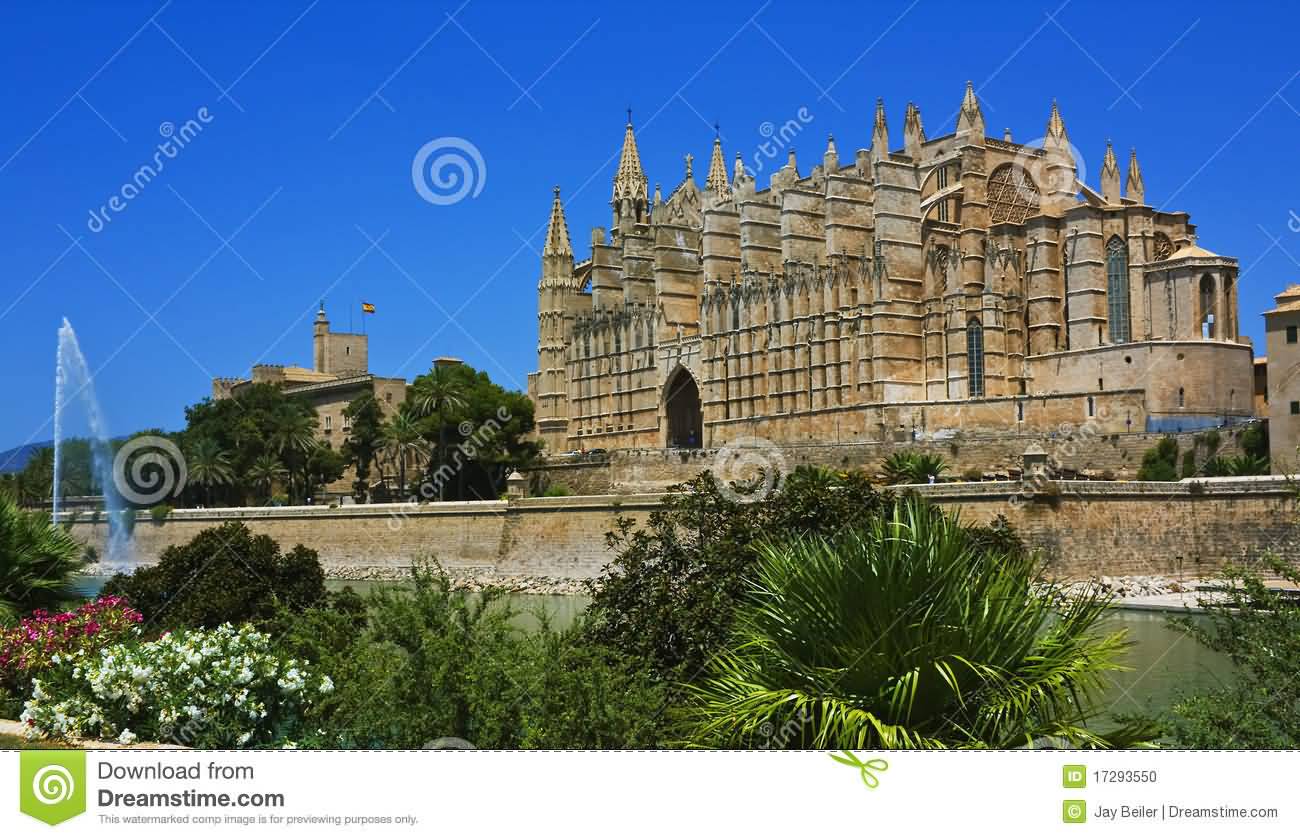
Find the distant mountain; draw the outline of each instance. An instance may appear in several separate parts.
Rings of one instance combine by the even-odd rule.
[[[42,449],[53,445],[53,441],[47,441],[28,444],[0,452],[0,474],[4,474],[20,472],[34,455]]]

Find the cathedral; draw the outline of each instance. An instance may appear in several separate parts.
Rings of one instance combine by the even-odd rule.
[[[1188,213],[1159,210],[1148,204],[1136,151],[1130,153],[1125,173],[1108,141],[1096,188],[1088,184],[1058,106],[1053,102],[1043,138],[1026,144],[987,135],[979,102],[968,82],[954,132],[928,138],[917,105],[906,106],[901,147],[892,145],[884,103],[876,104],[870,147],[842,157],[832,136],[818,164],[802,173],[794,150],[762,189],[737,156],[729,179],[720,137],[715,137],[703,188],[696,184],[689,155],[683,179],[665,198],[658,185],[650,195],[630,115],[613,184],[611,229],[593,228],[590,257],[576,262],[559,187],[553,199],[538,289],[538,370],[527,380],[540,436],[549,452],[621,448],[709,448],[752,437],[783,444],[942,439],[964,433],[1053,433],[1091,423],[1098,433],[1185,431],[1240,422],[1253,416],[1252,348],[1238,333],[1237,260],[1202,248]]]

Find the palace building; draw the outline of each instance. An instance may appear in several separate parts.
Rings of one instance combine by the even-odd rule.
[[[818,164],[802,172],[794,151],[762,190],[737,158],[729,179],[720,138],[715,138],[704,187],[697,186],[688,155],[684,177],[665,199],[658,185],[650,194],[630,117],[612,190],[612,227],[592,230],[590,257],[576,263],[558,186],[552,205],[539,286],[538,371],[528,377],[540,435],[549,451],[625,447],[712,447],[755,436],[776,443],[934,439],[964,433],[1051,432],[1092,422],[1100,433],[1189,430],[1240,422],[1253,414],[1252,349],[1238,333],[1237,261],[1202,248],[1188,213],[1159,210],[1148,204],[1136,151],[1124,171],[1108,141],[1097,188],[1088,184],[1055,102],[1042,139],[1028,144],[987,136],[979,102],[968,82],[954,132],[928,138],[917,106],[907,105],[900,146],[892,145],[884,104],[877,102],[869,148],[842,156],[831,137]]]

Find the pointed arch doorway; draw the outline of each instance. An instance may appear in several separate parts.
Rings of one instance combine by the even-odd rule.
[[[671,448],[700,448],[702,444],[702,412],[700,395],[695,380],[685,368],[679,366],[670,377],[664,391],[664,412],[667,423],[667,434],[666,445]]]

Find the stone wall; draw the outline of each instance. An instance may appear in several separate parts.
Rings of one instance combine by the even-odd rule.
[[[756,454],[764,462],[786,472],[804,464],[878,471],[884,459],[897,450],[914,449],[941,455],[949,465],[949,476],[1018,477],[1023,452],[1033,444],[1044,448],[1056,468],[1068,476],[1129,480],[1135,479],[1144,453],[1166,435],[1178,440],[1181,453],[1197,445],[1198,434],[1094,433],[1086,424],[1068,427],[1060,434],[955,435],[939,439],[874,442],[814,443],[763,447]],[[607,461],[595,463],[554,459],[546,468],[537,471],[536,487],[561,484],[575,494],[628,493],[657,492],[688,480],[708,468],[718,473],[729,458],[722,456],[723,448],[699,449],[626,449],[609,452]],[[1238,453],[1234,429],[1221,429],[1218,453],[1226,457]],[[1203,444],[1197,451],[1198,463],[1211,455]]]
[[[1062,481],[1031,487],[1018,481],[941,484],[913,488],[943,505],[954,507],[969,521],[987,522],[1002,514],[1043,554],[1054,577],[1083,578],[1096,575],[1155,574],[1189,577],[1212,572],[1225,561],[1256,558],[1267,550],[1294,560],[1300,543],[1294,487],[1279,478],[1227,478],[1166,484],[1128,482]],[[594,577],[612,556],[603,538],[620,515],[642,521],[660,503],[658,494],[528,499],[517,502],[478,502],[326,508],[259,508],[175,511],[161,524],[142,515],[134,531],[139,559],[152,563],[167,546],[186,542],[201,530],[229,520],[243,520],[253,532],[269,534],[287,548],[300,542],[318,551],[325,565],[362,568],[403,566],[420,557],[434,555],[454,572],[577,578]],[[82,515],[72,526],[72,533],[103,553],[106,526]]]

